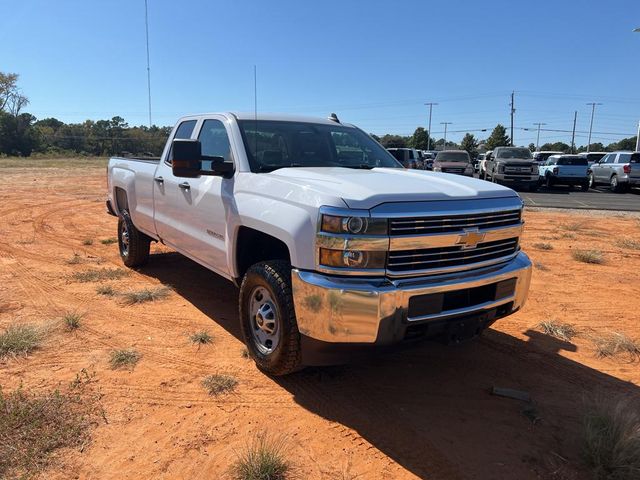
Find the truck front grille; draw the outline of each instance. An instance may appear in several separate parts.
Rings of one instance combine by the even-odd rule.
[[[521,209],[515,210],[489,213],[470,214],[451,216],[420,217],[414,218],[396,218],[390,220],[390,236],[396,236],[430,234],[461,233],[466,229],[490,229],[521,224]]]
[[[504,167],[504,174],[513,175],[524,175],[528,176],[532,174],[533,170],[531,165],[513,164],[506,164]]]
[[[463,168],[448,167],[444,167],[443,169],[442,167],[442,172],[446,173],[457,174],[463,174],[465,169]]]
[[[388,257],[387,270],[390,275],[402,275],[414,271],[448,269],[452,267],[467,266],[472,269],[475,264],[489,263],[493,260],[497,260],[517,253],[519,246],[519,238],[511,238],[503,240],[481,243],[473,248],[464,248],[460,246],[455,246],[423,249],[390,251]]]

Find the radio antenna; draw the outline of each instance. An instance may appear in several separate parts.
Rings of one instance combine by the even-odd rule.
[[[255,140],[254,142],[255,146],[254,151],[254,158],[256,158],[258,154],[258,128],[257,119],[258,121],[257,112],[257,67],[254,63],[254,136]]]
[[[145,19],[146,41],[146,49],[147,71],[148,100],[149,127],[151,128],[152,124],[151,101],[151,90],[150,67],[149,40],[148,17],[148,0],[145,0]]]

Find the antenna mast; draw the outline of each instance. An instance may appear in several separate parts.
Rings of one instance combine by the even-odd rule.
[[[151,91],[150,68],[149,40],[148,17],[148,0],[145,0],[145,19],[146,41],[146,49],[147,71],[148,100],[148,105],[149,127],[151,128],[152,124],[151,101]]]

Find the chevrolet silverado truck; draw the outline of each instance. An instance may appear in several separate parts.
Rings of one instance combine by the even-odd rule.
[[[160,159],[111,158],[108,164],[108,212],[118,217],[118,246],[124,265],[135,269],[149,260],[150,242],[159,241],[239,286],[239,324],[249,353],[260,369],[272,375],[284,375],[309,365],[327,365],[349,361],[352,357],[418,339],[439,339],[451,344],[476,336],[495,321],[522,308],[528,293],[532,264],[519,247],[523,226],[521,198],[509,188],[463,176],[406,169],[378,143],[357,127],[342,123],[333,115],[329,119],[221,113],[183,117],[173,129]]]
[[[520,147],[507,147],[501,146],[494,149],[492,153],[491,158],[487,160],[483,178],[492,182],[515,187],[526,188],[532,191],[536,191],[539,185],[538,180],[538,164],[534,161],[531,153],[528,148]]]

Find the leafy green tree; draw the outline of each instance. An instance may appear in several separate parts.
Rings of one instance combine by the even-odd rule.
[[[478,143],[474,135],[469,133],[466,133],[461,142],[460,146],[462,150],[466,150],[472,158],[476,157],[478,153],[477,149],[478,147]]]
[[[407,147],[408,142],[408,138],[403,136],[397,135],[386,134],[380,138],[380,142],[385,148],[389,148],[393,147],[398,148],[402,148]]]
[[[501,124],[497,124],[497,126],[493,130],[489,138],[485,141],[485,145],[488,150],[492,150],[499,146],[510,146],[510,139],[506,132],[506,128]]]
[[[571,149],[570,145],[567,144],[563,142],[556,142],[554,143],[546,143],[542,145],[540,149],[544,151],[560,151],[564,153],[568,153]]]
[[[608,151],[625,150],[634,151],[636,146],[637,136],[626,138],[614,143],[612,143],[606,147]],[[592,146],[592,150],[595,151],[593,148]]]
[[[529,150],[532,152],[534,152],[536,149],[536,147],[534,143],[530,143],[528,146]]]
[[[369,133],[370,137],[374,139],[375,141],[380,142],[380,137],[372,133]]]
[[[417,127],[409,141],[409,146],[421,150],[427,150],[429,143],[429,133],[422,127]]]

